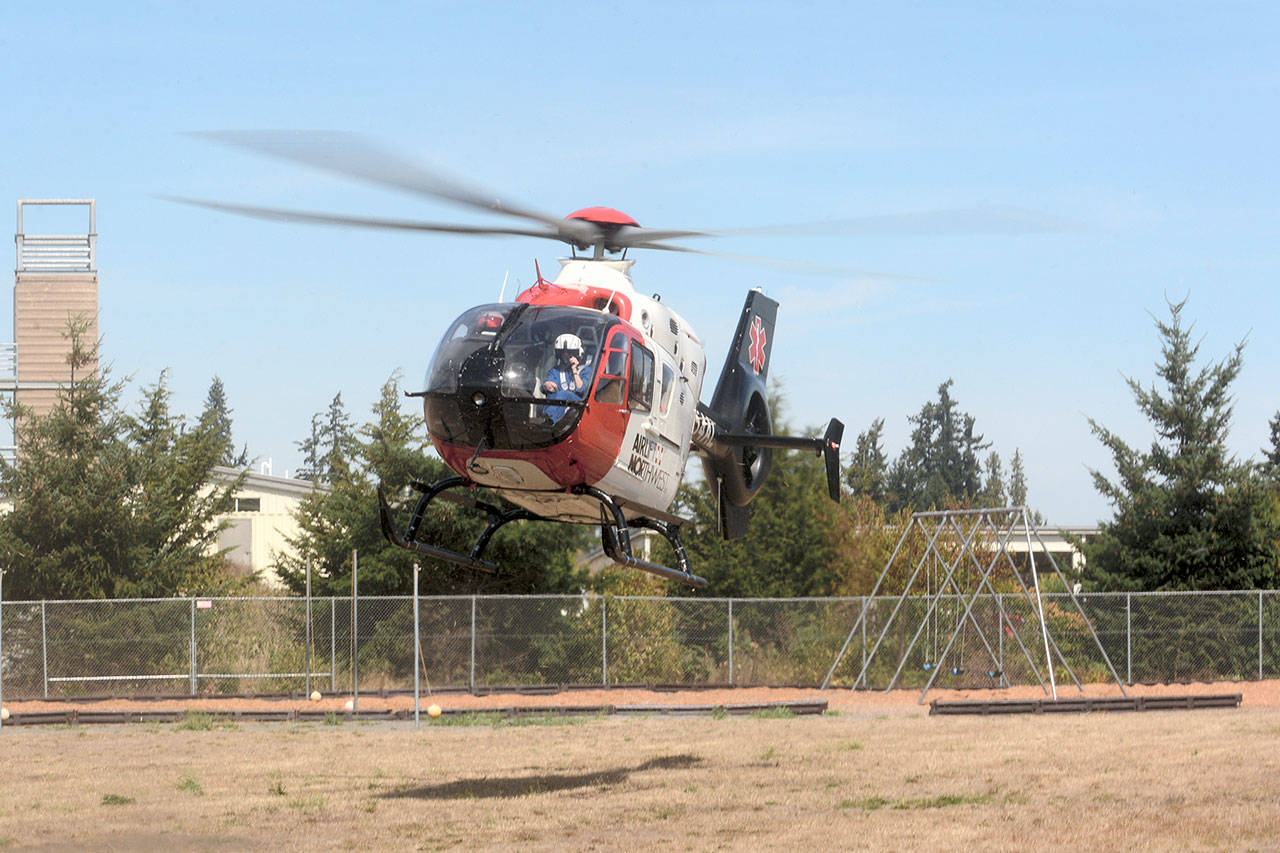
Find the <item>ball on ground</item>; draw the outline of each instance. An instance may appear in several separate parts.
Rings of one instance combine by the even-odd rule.
[[[346,710],[350,711],[354,709],[354,700],[348,699],[344,706]]]
[[[10,713],[9,709],[5,708],[0,708],[0,720],[6,720],[10,718]]]
[[[441,716],[442,710],[437,704],[431,704],[427,709],[428,715],[433,718],[437,718]]]
[[[313,702],[317,702],[321,700],[322,696],[320,692],[317,690],[310,693],[310,700]]]

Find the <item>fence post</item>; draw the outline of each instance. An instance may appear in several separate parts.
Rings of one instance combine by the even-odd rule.
[[[311,585],[311,561],[309,556],[305,564],[306,574],[306,603],[305,610],[306,626],[304,634],[305,652],[305,681],[304,690],[309,699],[312,690],[311,685],[312,657],[312,608]]]
[[[1132,669],[1132,639],[1131,616],[1131,605],[1132,593],[1126,593],[1126,683],[1131,685],[1133,684]]]
[[[864,614],[860,620],[861,626],[861,653],[862,661],[861,672],[865,673],[867,665],[866,623],[866,616],[872,603],[871,596],[865,596],[860,613]]]
[[[734,685],[734,617],[733,598],[729,598],[728,603],[728,652],[729,684]]]
[[[41,605],[42,647],[42,656],[43,690],[44,698],[48,699],[48,674],[47,651],[47,632],[46,609],[46,601],[42,599]]]
[[[190,651],[189,649],[191,695],[195,696],[197,692],[197,660],[196,637],[195,623],[196,619],[196,601],[193,597],[190,601]]]
[[[352,627],[351,631],[352,651],[351,661],[352,677],[352,708],[353,714],[358,714],[358,650],[359,646],[358,633],[358,551],[353,548],[352,561]]]
[[[1258,592],[1258,679],[1262,681],[1263,675],[1263,593],[1260,589]]]
[[[0,567],[0,708],[3,707],[3,610],[3,593],[2,589],[4,570]],[[0,721],[0,726],[2,726],[2,721]]]
[[[331,654],[331,691],[336,693],[336,596],[331,595],[330,599],[331,607],[331,640],[330,644]]]
[[[470,663],[469,678],[470,691],[474,694],[475,690],[475,678],[476,672],[475,659],[477,624],[476,614],[477,608],[477,596],[473,595],[471,599]]]
[[[413,562],[413,612],[414,635],[414,714],[415,728],[420,726],[420,692],[419,673],[421,666],[420,628],[419,621],[419,563]]]
[[[1007,679],[1004,674],[1003,652],[1004,648],[1004,611],[1002,599],[1002,595],[997,592],[995,599],[998,623],[997,635],[998,639],[998,652],[999,658],[998,663],[1001,679],[1007,683]]]
[[[607,598],[602,596],[601,601],[602,625],[602,686],[608,686],[608,655],[607,632]]]

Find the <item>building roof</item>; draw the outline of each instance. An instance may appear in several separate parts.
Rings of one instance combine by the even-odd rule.
[[[303,497],[314,492],[331,492],[329,487],[318,482],[304,479],[268,475],[255,472],[250,469],[240,469],[216,465],[213,469],[214,476],[224,482],[232,482],[243,473],[245,477],[244,488],[292,497]]]

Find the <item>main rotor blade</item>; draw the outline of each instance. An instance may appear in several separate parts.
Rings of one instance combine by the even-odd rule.
[[[758,227],[715,229],[705,232],[711,236],[759,235],[820,235],[824,234],[906,236],[988,235],[1003,236],[1061,233],[1080,233],[1089,230],[1088,226],[1046,213],[1012,206],[991,205],[974,207],[867,216],[833,220]]]
[[[700,230],[676,229],[658,229],[639,226],[621,226],[614,235],[609,238],[609,242],[620,247],[638,247],[656,241],[694,237],[713,237],[717,235],[713,232]]]
[[[333,173],[489,212],[530,220],[551,226],[568,237],[588,242],[598,233],[595,226],[588,222],[564,219],[541,211],[501,200],[478,188],[470,187],[431,171],[358,135],[337,132],[243,131],[212,131],[193,134],[200,137]]]
[[[467,225],[339,215],[275,208],[224,203],[176,196],[160,196],[167,200],[208,209],[248,216],[266,220],[387,229],[450,233],[473,235],[510,235],[546,238],[568,241],[550,229],[542,229]]]
[[[873,271],[833,265],[787,259],[781,259],[706,250],[661,243],[637,243],[630,248],[635,248],[675,252],[719,258],[742,263],[776,268],[804,274],[819,275],[837,275],[857,278],[938,283],[944,280],[934,278]]]

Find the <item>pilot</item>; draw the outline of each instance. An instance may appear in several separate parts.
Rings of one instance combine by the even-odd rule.
[[[550,400],[581,400],[585,398],[590,387],[592,368],[585,363],[582,341],[578,336],[566,333],[558,336],[554,341],[555,363],[550,369],[542,386],[543,391]],[[559,421],[566,411],[566,406],[545,406],[545,414],[553,421]]]

